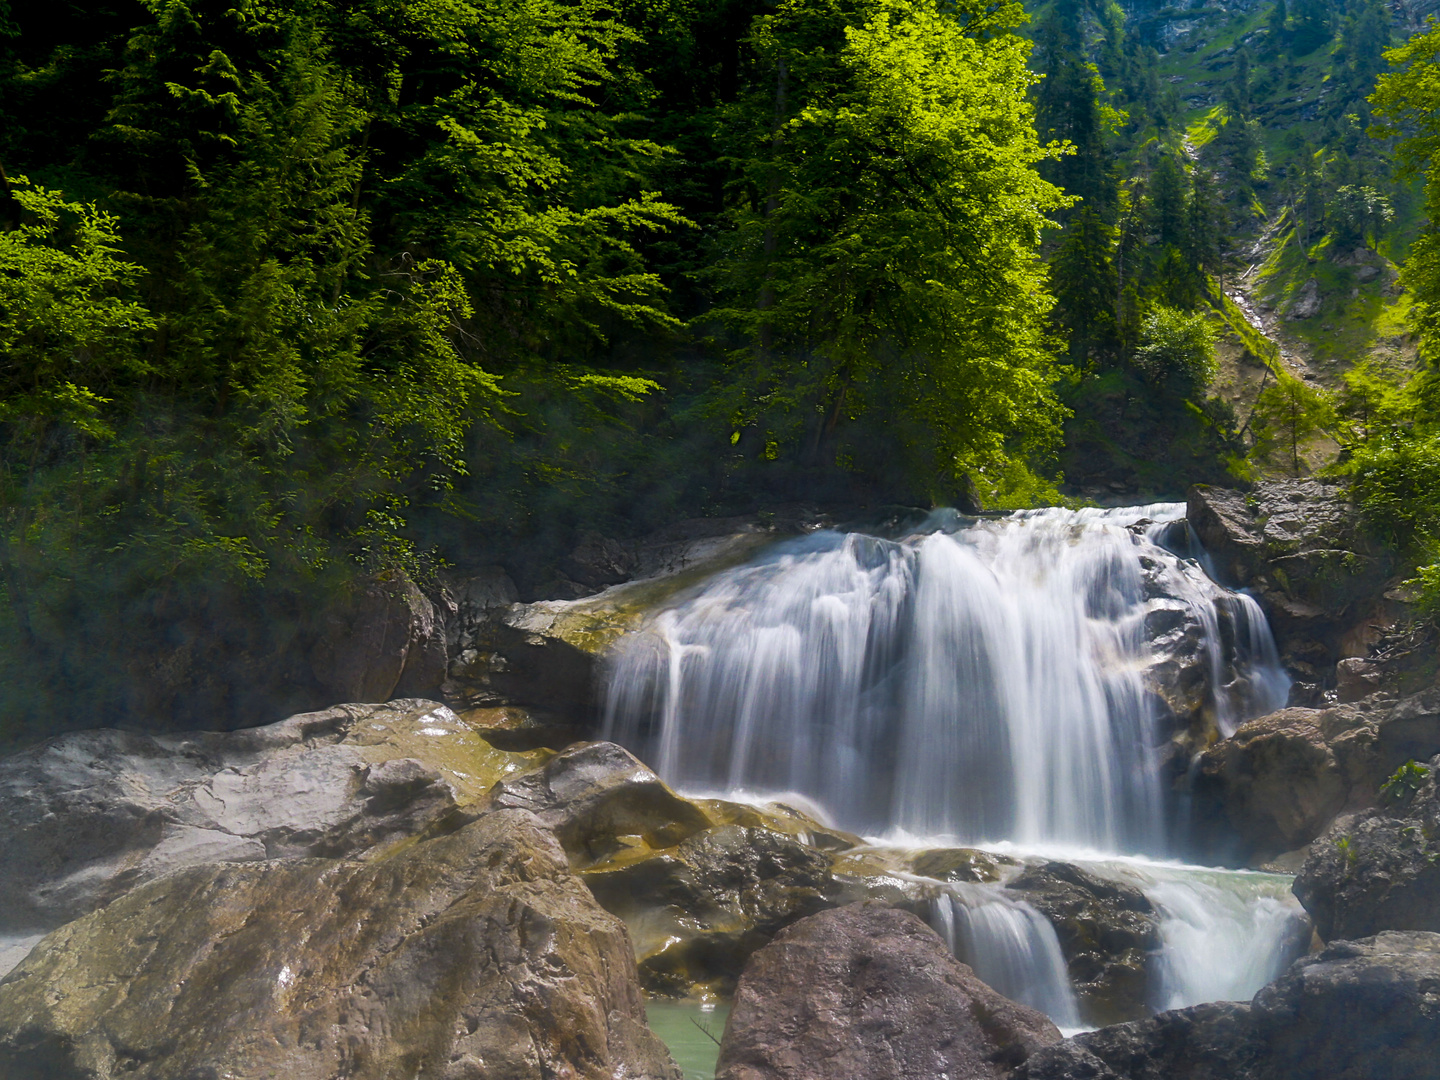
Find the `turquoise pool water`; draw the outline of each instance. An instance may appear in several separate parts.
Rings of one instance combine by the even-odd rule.
[[[650,1027],[666,1045],[682,1070],[685,1080],[713,1080],[719,1049],[718,1041],[723,1034],[729,1007],[723,1004],[703,1005],[697,1002],[650,999],[645,1004]]]

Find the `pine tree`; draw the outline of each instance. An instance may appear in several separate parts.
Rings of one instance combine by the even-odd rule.
[[[1082,57],[1078,7],[1072,4],[1057,4],[1039,30],[1035,61],[1043,77],[1035,93],[1036,127],[1042,141],[1069,141],[1074,151],[1054,161],[1042,163],[1042,174],[1068,194],[1080,197],[1080,205],[1091,209],[1106,221],[1113,221],[1117,203],[1118,181],[1108,148],[1100,103],[1106,88],[1095,67]]]
[[[1267,34],[1265,41],[1264,49],[1267,55],[1276,55],[1286,46],[1288,14],[1286,0],[1275,0],[1267,17]]]
[[[1291,10],[1292,22],[1289,38],[1291,50],[1297,56],[1307,55],[1331,39],[1333,32],[1330,7],[1326,0],[1295,0]]]
[[[1162,247],[1180,247],[1185,243],[1186,233],[1185,208],[1185,186],[1183,173],[1173,158],[1169,154],[1162,156],[1155,169],[1150,185],[1150,224]]]
[[[1070,360],[1084,370],[1098,352],[1111,349],[1119,343],[1116,317],[1117,281],[1112,255],[1116,232],[1091,209],[1082,208],[1067,225],[1059,248],[1051,262],[1051,286],[1056,298],[1055,321],[1068,335]]]
[[[1191,190],[1186,209],[1186,230],[1184,252],[1192,267],[1201,275],[1210,274],[1220,276],[1223,269],[1223,254],[1227,231],[1224,208],[1220,201],[1212,178],[1208,171],[1197,165],[1191,172]]]

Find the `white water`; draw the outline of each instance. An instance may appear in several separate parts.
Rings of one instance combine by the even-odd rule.
[[[958,958],[967,963],[984,982],[1009,998],[1045,1012],[1062,1028],[1076,1028],[1080,1023],[1078,1004],[1068,978],[1067,967],[1053,926],[1031,906],[990,886],[948,885],[932,907],[932,923]]]
[[[1037,511],[945,532],[958,521],[937,514],[930,531],[899,541],[828,531],[781,545],[765,557],[714,577],[699,593],[627,641],[611,670],[606,735],[639,750],[672,783],[704,787],[799,791],[819,801],[842,826],[873,833],[898,826],[918,834],[951,834],[966,842],[1066,843],[1110,851],[1166,851],[1157,761],[1156,711],[1141,674],[1151,654],[1146,635],[1147,593],[1163,583],[1168,616],[1203,627],[1208,692],[1221,730],[1282,704],[1286,685],[1261,615],[1250,600],[1215,586],[1193,561],[1174,556],[1132,525],[1143,517],[1179,514],[1179,505],[1162,504],[1123,511]],[[1223,658],[1222,623],[1233,628],[1230,663]]]
[[[896,540],[827,531],[783,544],[747,565],[724,571],[624,643],[611,666],[605,734],[635,749],[673,785],[714,790],[793,791],[816,801],[836,823],[860,832],[940,836],[960,843],[1091,852],[1091,860],[1122,852],[1162,855],[1172,848],[1159,772],[1163,711],[1145,681],[1159,636],[1191,635],[1190,668],[1173,677],[1201,680],[1206,711],[1221,733],[1283,704],[1289,686],[1256,602],[1211,582],[1177,503],[1114,510],[1040,510],[979,524],[942,511],[915,534]],[[1156,982],[1158,1007],[1253,994],[1284,960],[1281,940],[1294,906],[1230,874],[1200,878],[1150,865],[1141,886],[1161,911],[1165,947]],[[1053,931],[1039,914],[993,887],[950,887],[933,921],[982,978],[1072,1027],[1077,1013]]]

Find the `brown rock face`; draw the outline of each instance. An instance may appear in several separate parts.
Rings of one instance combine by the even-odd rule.
[[[1409,765],[1386,790],[1379,808],[1338,820],[1329,832],[1314,843],[1295,883],[1294,892],[1314,920],[1317,932],[1326,940],[1363,937],[1384,930],[1440,931],[1440,796],[1435,777],[1440,761],[1438,756],[1427,766]]]
[[[1324,832],[1341,812],[1374,806],[1380,786],[1400,766],[1411,759],[1424,761],[1440,752],[1440,689],[1431,689],[1396,701],[1378,697],[1322,709],[1288,708],[1242,724],[1233,737],[1209,747],[1202,757],[1195,793],[1204,814],[1220,814],[1241,840],[1241,850],[1222,854],[1255,864],[1304,846]]]
[[[571,873],[556,842],[531,814],[504,810],[375,864],[322,859],[192,867],[143,887],[50,935],[0,985],[0,1074],[11,1080],[101,1080],[120,1075],[142,1080],[208,1077],[375,1080],[511,1080],[553,1078],[679,1080],[679,1072],[647,1027],[624,925],[600,909]]]
[[[910,1080],[945,1077],[956,1080],[1002,1077],[1038,1048],[1060,1041],[1059,1032],[1046,1016],[997,994],[950,954],[938,936],[915,916],[871,901],[823,912],[797,922],[753,956],[742,977],[721,1048],[716,1080]]]
[[[333,701],[384,701],[394,696],[423,696],[437,693],[445,677],[446,649],[444,627],[433,606],[412,581],[401,575],[391,580],[369,580],[320,619],[322,634],[310,652],[311,667],[317,682]]]
[[[1201,782],[1222,788],[1225,813],[1250,850],[1251,857],[1261,861],[1302,846],[1317,836],[1344,806],[1350,787],[1323,733],[1318,710],[1292,707],[1243,724],[1232,737],[1211,747],[1202,757]]]

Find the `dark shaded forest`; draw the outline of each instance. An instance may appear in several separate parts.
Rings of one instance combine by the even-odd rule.
[[[1401,263],[1419,355],[1430,356],[1440,279],[1429,222],[1436,183],[1435,33],[1410,35],[1380,0],[1312,0],[1205,16],[1226,41],[1224,87],[1199,107],[1177,97],[1175,12],[1063,0],[1033,9],[976,0],[421,0],[183,0],[9,6],[0,0],[0,577],[0,736],[103,723],[252,724],[312,703],[305,690],[278,704],[268,688],[314,633],[315,616],[369,580],[431,581],[447,567],[503,563],[530,597],[545,594],[554,562],[584,534],[635,536],[677,520],[805,503],[862,513],[889,505],[1001,509],[1069,499],[1178,497],[1191,482],[1241,483],[1265,469],[1300,472],[1304,439],[1332,438],[1377,524],[1436,589],[1438,446],[1429,366],[1384,372],[1361,363],[1329,390],[1290,377],[1227,297],[1227,282],[1281,224],[1303,260],[1373,246]],[[1244,411],[1215,391],[1217,336],[1230,333],[1271,373]],[[1310,115],[1286,116],[1287,94],[1308,71],[1329,87]]]

